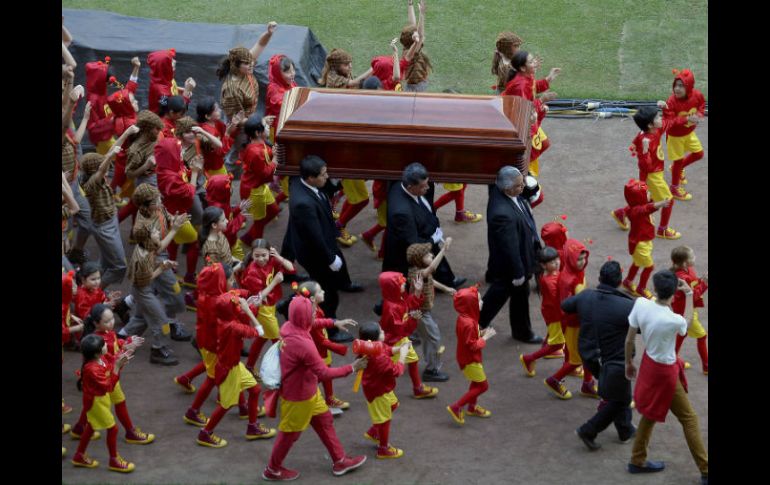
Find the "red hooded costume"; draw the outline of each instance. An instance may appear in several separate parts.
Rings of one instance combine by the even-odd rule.
[[[231,369],[239,364],[244,339],[255,338],[259,336],[258,331],[249,324],[244,323],[241,317],[243,313],[240,309],[239,297],[240,293],[236,290],[225,293],[216,298],[214,307],[217,319],[217,362],[215,372],[215,381],[218,386],[225,380]]]
[[[84,319],[90,312],[94,305],[107,302],[107,297],[105,293],[100,287],[93,290],[88,289],[83,286],[79,286],[76,294],[74,298],[75,304],[75,315],[82,319]]]
[[[380,81],[384,90],[395,90],[396,86],[400,81],[396,82],[393,81],[393,60],[392,56],[387,56],[383,55],[372,58],[371,67],[373,70],[373,75],[377,77]],[[400,59],[399,64],[401,73],[405,72],[410,62],[405,59]]]
[[[223,210],[228,221],[228,225],[224,232],[226,238],[231,247],[236,243],[237,233],[244,226],[245,218],[241,213],[240,206],[230,206],[231,194],[231,185],[232,175],[215,175],[207,180],[206,189],[206,198],[209,205],[218,207]]]
[[[183,164],[181,157],[181,142],[175,138],[165,138],[156,144],[154,150],[158,188],[162,196],[163,203],[170,214],[180,214],[188,212],[192,206],[196,188],[188,182],[188,173]]]
[[[377,398],[395,389],[396,385],[396,379],[404,373],[405,367],[403,363],[393,361],[392,346],[384,345],[383,351],[377,355],[369,357],[367,366],[363,373],[361,382],[363,389],[364,396],[368,402],[372,402]]]
[[[217,148],[213,146],[203,145],[202,153],[204,161],[204,170],[209,171],[214,171],[219,170],[224,166],[225,157],[232,147],[233,139],[226,134],[227,127],[221,120],[215,120],[213,125],[208,122],[200,123],[199,126],[205,131],[221,140],[222,144],[222,148]]]
[[[159,101],[162,96],[172,96],[178,94],[178,89],[174,80],[174,69],[172,65],[172,61],[175,57],[176,53],[175,49],[164,50],[151,52],[148,56],[147,63],[150,68],[149,105],[149,110],[157,114],[159,110]],[[185,103],[189,103],[189,97],[186,93],[183,95]]]
[[[565,262],[563,270],[560,273],[558,281],[559,301],[563,301],[567,298],[574,295],[579,292],[579,286],[585,285],[585,268],[588,263],[589,252],[583,243],[574,239],[568,239],[565,244],[564,250],[565,254]],[[562,313],[562,325],[570,327],[580,327],[580,321],[577,313]],[[578,259],[582,252],[586,252],[586,261],[583,269],[578,270],[577,263]]]
[[[270,284],[277,273],[282,272],[285,274],[292,274],[296,271],[289,271],[280,263],[274,258],[270,257],[264,267],[259,266],[255,261],[251,261],[241,274],[239,281],[240,287],[247,290],[250,296],[255,295],[266,288]],[[283,296],[281,285],[277,284],[268,296],[263,302],[264,305],[270,306],[274,306]]]
[[[630,179],[626,184],[624,188],[624,195],[629,208],[626,214],[630,222],[630,229],[628,238],[629,244],[629,254],[633,254],[638,243],[644,241],[652,241],[655,237],[655,227],[651,216],[656,210],[654,202],[649,201],[646,183],[635,179]]]
[[[543,225],[541,229],[541,238],[546,246],[552,247],[558,251],[560,260],[560,271],[563,267],[565,258],[563,247],[567,240],[567,228],[562,224],[554,220]]]
[[[283,325],[280,332],[284,343],[280,351],[281,381],[280,396],[286,400],[296,402],[306,401],[312,398],[318,391],[318,380],[327,380],[347,376],[353,372],[353,368],[350,364],[334,368],[328,367],[320,356],[310,334],[310,330],[313,324],[313,305],[310,300],[302,296],[295,296],[289,306],[289,319]]]
[[[401,292],[401,286],[407,281],[402,273],[388,271],[380,274],[378,279],[383,298],[382,314],[379,323],[385,334],[385,343],[391,346],[413,333],[417,325],[417,320],[408,315],[410,311],[419,310],[423,302],[423,295],[417,296],[410,293],[404,298],[405,294]]]
[[[90,141],[95,145],[101,142],[108,140],[112,137],[114,129],[113,125],[114,121],[110,108],[107,104],[107,84],[108,64],[101,61],[91,62],[86,64],[86,83],[87,101],[91,103],[91,111],[87,127],[87,129]]]
[[[280,113],[282,103],[285,91],[297,86],[295,82],[288,84],[283,78],[280,67],[281,60],[286,56],[282,54],[276,54],[270,58],[268,71],[269,83],[267,89],[265,103],[265,116],[273,115],[277,117]]]
[[[221,263],[217,263],[203,267],[199,274],[197,284],[196,340],[199,347],[211,353],[217,353],[217,323],[216,302],[219,297],[227,291],[227,284],[224,270]]]
[[[486,344],[486,340],[480,337],[479,322],[480,311],[478,293],[478,288],[474,286],[457,291],[453,298],[454,307],[458,314],[456,325],[457,345],[456,356],[460,370],[472,363],[482,363],[482,350]]]
[[[693,290],[693,294],[694,308],[704,308],[703,295],[707,290],[709,286],[703,280],[698,277],[694,268],[678,269],[675,274],[680,279],[684,280]],[[673,311],[678,314],[684,316],[686,297],[683,291],[676,291],[673,299],[671,305]]]
[[[537,122],[532,124],[531,129],[531,137],[536,134],[545,116],[545,111],[544,106],[541,100],[535,99],[535,95],[548,90],[550,86],[547,79],[535,80],[533,76],[525,75],[518,73],[511,81],[507,83],[506,88],[501,95],[510,95],[519,96],[533,102],[538,116]]]
[[[674,136],[679,137],[688,135],[695,130],[696,125],[688,122],[686,118],[690,115],[697,114],[701,116],[705,116],[705,99],[701,92],[694,88],[695,81],[693,73],[687,68],[676,74],[672,87],[672,89],[677,80],[681,80],[685,88],[686,96],[681,99],[672,94],[667,101],[668,108],[664,110],[663,114],[664,120],[672,121],[672,126],[668,132],[670,136]]]
[[[83,367],[81,377],[82,381],[83,403],[83,409],[87,411],[91,409],[95,397],[102,396],[114,390],[115,386],[119,380],[119,375],[114,372],[114,367],[113,360],[109,358],[103,357],[102,358],[89,361]]]
[[[240,195],[241,199],[248,199],[250,194],[251,190],[271,182],[276,168],[276,162],[272,161],[272,149],[262,142],[250,143],[240,152],[240,159],[243,164],[243,173],[240,188]],[[278,108],[280,111],[280,104]]]

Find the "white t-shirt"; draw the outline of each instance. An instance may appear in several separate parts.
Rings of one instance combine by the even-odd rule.
[[[637,298],[628,319],[631,327],[641,329],[646,354],[656,362],[669,365],[674,364],[676,360],[675,344],[677,334],[683,336],[687,334],[688,325],[684,317],[673,312],[669,307],[661,305],[645,298]]]

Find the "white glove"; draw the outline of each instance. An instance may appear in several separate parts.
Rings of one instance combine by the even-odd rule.
[[[442,230],[439,226],[431,237],[432,241],[437,244],[444,239],[443,236],[443,232]]]
[[[522,285],[525,281],[526,278],[525,277],[521,277],[521,278],[514,279],[512,282],[514,286],[518,287]]]
[[[264,329],[261,324],[257,324],[255,328],[257,331],[260,337],[264,336]]]
[[[329,266],[330,269],[335,272],[339,271],[341,268],[343,263],[341,259],[338,255],[335,255],[335,259],[334,260]]]

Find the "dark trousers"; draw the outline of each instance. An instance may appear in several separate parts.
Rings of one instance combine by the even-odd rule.
[[[493,281],[483,297],[483,304],[480,314],[480,328],[487,328],[493,319],[504,305],[506,301],[510,299],[509,308],[509,320],[513,338],[524,341],[531,339],[534,335],[531,326],[528,298],[529,294],[529,278],[521,286],[515,287],[511,281]]]
[[[633,430],[633,425],[631,424],[632,414],[628,401],[601,401],[597,413],[579,428],[580,432],[593,440],[601,432],[607,428],[610,424],[614,423],[619,438],[623,440],[627,439],[631,434]]]
[[[447,286],[452,287],[455,279],[455,276],[446,258],[443,258],[436,270],[434,277],[435,280]],[[438,254],[439,250],[437,245],[434,244],[434,255]]]

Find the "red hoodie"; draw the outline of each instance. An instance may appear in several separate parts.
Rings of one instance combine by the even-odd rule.
[[[552,275],[543,274],[540,278],[541,308],[541,313],[546,324],[562,321],[562,313],[560,304],[558,283],[560,272],[559,270]]]
[[[424,297],[410,294],[404,298],[404,293],[401,292],[401,286],[406,280],[402,273],[388,271],[380,274],[378,279],[383,298],[382,314],[379,323],[385,334],[385,343],[392,346],[402,339],[412,334],[416,328],[418,322],[408,314],[411,310],[419,310],[423,302]]]
[[[365,398],[369,402],[395,389],[396,385],[396,379],[404,373],[406,367],[402,363],[393,361],[392,356],[392,347],[385,345],[382,353],[376,356],[368,358],[367,366],[363,373],[361,381]]]
[[[291,274],[296,273],[287,270],[275,258],[270,257],[264,267],[259,266],[255,261],[251,261],[242,273],[239,282],[241,288],[248,290],[250,296],[253,296],[263,290],[270,284],[277,273]],[[269,306],[274,306],[283,296],[281,285],[279,283],[271,292],[263,304]]]
[[[694,88],[695,81],[693,73],[688,69],[684,69],[676,75],[672,87],[677,80],[681,80],[685,88],[686,95],[683,99],[678,98],[673,93],[667,100],[668,109],[665,109],[663,113],[664,120],[668,120],[672,122],[672,126],[668,132],[669,136],[685,136],[694,131],[697,125],[689,123],[686,118],[690,115],[697,114],[701,116],[705,116],[705,99],[701,92]]]
[[[113,391],[115,386],[119,379],[119,375],[114,372],[114,365],[111,359],[102,357],[102,358],[89,361],[83,367],[81,377],[82,381],[83,403],[83,409],[90,410],[92,406],[95,397],[102,396]]]
[[[240,206],[230,206],[231,194],[231,183],[232,177],[229,173],[228,175],[216,175],[208,179],[206,185],[206,199],[209,205],[218,207],[223,210],[228,221],[228,225],[223,233],[227,239],[231,247],[236,243],[237,234],[244,224],[245,218],[241,213]]]
[[[558,281],[558,293],[560,302],[564,301],[565,299],[578,293],[585,284],[585,267],[587,267],[589,253],[584,244],[577,240],[573,239],[568,239],[565,244],[565,263],[564,268],[560,273]],[[580,327],[580,322],[578,314],[562,313],[562,324],[569,327]],[[582,252],[586,252],[586,260],[585,265],[582,270],[577,270],[577,260]]]
[[[269,83],[267,89],[265,103],[265,116],[273,115],[277,117],[280,113],[282,103],[285,91],[297,86],[296,81],[290,84],[286,83],[281,73],[280,64],[281,60],[286,56],[282,54],[276,54],[270,58],[268,71]]]
[[[217,364],[215,370],[215,382],[219,385],[224,381],[231,369],[239,364],[244,339],[255,338],[259,336],[258,331],[249,324],[243,323],[239,317],[240,305],[237,292],[226,292],[215,299],[215,309],[217,316]]]
[[[91,103],[91,111],[87,127],[87,129],[90,141],[95,145],[103,141],[109,140],[113,134],[114,128],[113,126],[114,118],[111,114],[107,105],[107,82],[108,64],[101,61],[91,62],[86,64],[86,81],[87,101]]]
[[[163,203],[170,214],[180,214],[188,212],[192,206],[196,188],[186,181],[187,171],[182,163],[181,154],[181,142],[176,138],[165,138],[157,143],[154,148],[154,153],[156,161],[156,169],[158,188],[162,196]]]
[[[624,195],[629,208],[626,214],[630,222],[630,229],[628,238],[629,246],[629,254],[633,254],[636,246],[640,242],[653,240],[655,237],[655,227],[651,215],[657,210],[653,202],[649,200],[647,191],[648,189],[646,183],[635,179],[630,179],[624,187]]]
[[[256,143],[249,143],[240,153],[240,159],[243,165],[243,173],[240,188],[240,195],[241,199],[248,199],[251,190],[271,182],[276,168],[276,162],[272,161],[272,149],[260,141]]]
[[[562,224],[554,220],[543,225],[541,229],[541,238],[546,246],[552,247],[558,251],[560,260],[560,270],[563,269],[565,257],[563,249],[567,239],[567,228]]]
[[[74,298],[75,304],[75,315],[82,319],[84,319],[90,312],[93,306],[100,303],[107,303],[107,296],[101,288],[97,288],[94,290],[87,289],[82,285],[78,287],[77,292]]]
[[[460,370],[472,363],[482,363],[482,354],[481,350],[485,347],[486,341],[480,337],[479,322],[480,311],[478,293],[478,288],[474,286],[457,291],[453,298],[454,307],[458,314],[456,325],[457,345],[456,356]]]
[[[334,368],[328,367],[320,356],[313,342],[310,332],[313,321],[313,303],[308,299],[301,296],[295,296],[289,306],[289,318],[281,328],[280,333],[284,343],[280,350],[281,382],[280,394],[282,398],[289,401],[298,402],[309,400],[317,393],[319,380],[327,380],[347,376],[353,372],[353,368],[350,364]]]
[[[135,123],[137,114],[131,103],[130,95],[136,93],[137,87],[137,83],[133,81],[129,81],[124,89],[115,92],[107,97],[107,103],[114,117],[114,135],[119,137],[124,131]]]
[[[205,266],[199,273],[197,283],[196,340],[199,347],[213,353],[217,353],[217,328],[216,299],[227,291],[227,284],[224,270],[221,263]]]
[[[172,62],[177,52],[173,49],[164,50],[151,52],[148,56],[147,63],[150,68],[149,110],[157,114],[159,110],[159,101],[162,96],[169,96],[176,95],[178,91],[176,88],[174,80],[174,70],[172,66]],[[186,92],[184,95],[185,103],[189,103],[189,97]]]
[[[232,146],[233,140],[230,136],[226,135],[226,126],[221,120],[216,120],[213,125],[208,122],[200,123],[199,126],[205,131],[211,134],[222,141],[222,148],[217,148],[213,146],[203,146],[202,153],[204,160],[204,169],[207,171],[214,171],[219,170],[223,167],[226,155],[230,150]]]
[[[397,82],[393,82],[393,60],[392,56],[387,56],[383,55],[372,58],[371,67],[373,70],[373,75],[377,77],[381,82],[383,90],[395,90]],[[409,64],[407,60],[402,58],[399,62],[400,73],[404,74]]]
[[[678,269],[675,274],[680,279],[684,280],[693,290],[693,299],[695,308],[701,308],[705,306],[702,297],[709,287],[703,280],[698,277],[694,268],[690,267],[686,269]],[[684,312],[686,300],[686,296],[683,291],[676,291],[673,299],[671,305],[673,311],[678,314],[684,316]]]
[[[510,95],[519,96],[533,102],[538,115],[538,121],[532,124],[531,129],[531,135],[536,134],[540,126],[545,115],[542,101],[535,99],[535,94],[547,91],[550,87],[547,79],[535,80],[533,76],[518,74],[507,84],[502,95]]]

